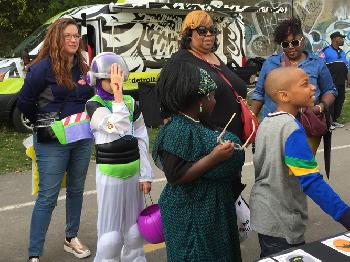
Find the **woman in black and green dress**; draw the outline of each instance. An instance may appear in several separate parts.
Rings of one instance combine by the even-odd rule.
[[[234,134],[226,132],[223,137],[223,144],[217,143],[218,132],[207,127],[200,119],[206,119],[215,106],[215,89],[218,87],[206,71],[188,63],[168,63],[163,67],[157,85],[162,111],[165,117],[171,117],[170,121],[160,130],[156,139],[153,154],[153,158],[157,166],[163,170],[168,182],[160,196],[159,202],[163,223],[168,261],[241,261],[240,246],[236,220],[235,203],[232,181],[238,178],[244,162],[244,151],[234,150],[234,143],[240,144],[240,140]]]

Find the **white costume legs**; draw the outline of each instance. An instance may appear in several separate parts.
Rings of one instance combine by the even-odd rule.
[[[138,175],[133,177],[138,179],[134,182],[128,183],[125,187],[125,197],[126,201],[125,206],[128,211],[129,212],[125,212],[124,241],[124,245],[121,256],[121,261],[126,262],[130,261],[141,262],[146,261],[144,254],[143,244],[143,240],[139,232],[138,227],[136,223],[138,216],[142,209],[144,205],[143,198],[143,193],[139,191]]]
[[[139,190],[139,177],[138,175],[125,179],[121,179],[103,175],[97,169],[96,176],[97,199],[98,207],[98,217],[97,224],[98,238],[96,256],[93,262],[131,262],[146,261],[144,254],[142,237],[140,236],[136,222],[137,218],[143,207],[143,194]]]

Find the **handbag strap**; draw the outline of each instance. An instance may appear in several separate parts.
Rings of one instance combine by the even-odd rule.
[[[216,68],[214,68],[218,71],[217,72],[222,79],[226,81],[226,82],[229,86],[232,91],[236,97],[238,101],[239,102],[242,98],[236,91],[233,87],[229,80],[227,78],[224,74],[224,73],[220,71]]]
[[[231,90],[234,94],[235,95],[238,102],[243,99],[236,91],[233,87],[229,80],[227,78],[221,70],[221,69],[216,66],[216,65],[211,63],[206,59],[198,52],[194,50],[191,49],[191,52],[197,57],[209,64],[211,68],[213,68],[218,74],[229,86]]]

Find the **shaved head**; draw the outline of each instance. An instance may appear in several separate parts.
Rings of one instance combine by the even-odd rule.
[[[294,82],[298,81],[301,77],[306,76],[306,73],[301,69],[293,67],[281,67],[271,71],[267,76],[265,82],[265,90],[270,97],[276,102],[276,96],[279,91],[288,91],[290,87]]]

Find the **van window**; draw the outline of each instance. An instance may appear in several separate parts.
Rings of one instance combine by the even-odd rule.
[[[18,78],[20,77],[15,63],[14,63],[10,64],[10,65],[6,67],[0,68],[0,74],[2,77],[2,79],[6,75],[10,78]]]
[[[28,53],[38,46],[43,40],[45,36],[46,32],[48,28],[49,24],[45,24],[41,26],[36,30],[29,36],[16,47],[14,51],[15,56],[20,57],[21,57],[24,50],[27,49],[28,51]]]

